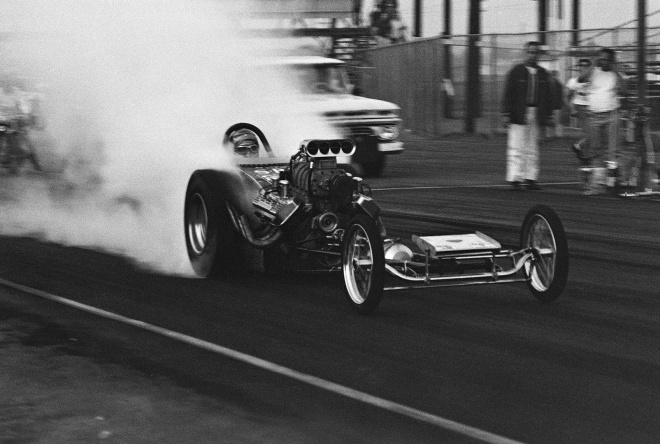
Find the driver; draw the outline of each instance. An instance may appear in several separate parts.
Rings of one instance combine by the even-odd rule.
[[[231,134],[231,140],[233,144],[235,154],[248,158],[259,157],[259,144],[258,139],[255,133],[247,129],[240,129]]]

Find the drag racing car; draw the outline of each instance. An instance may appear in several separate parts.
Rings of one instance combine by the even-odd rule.
[[[476,284],[526,282],[534,297],[543,302],[553,301],[562,293],[568,277],[568,249],[566,235],[559,217],[552,209],[543,205],[534,206],[524,218],[520,235],[520,249],[506,250],[495,240],[480,232],[431,236],[415,236],[407,243],[388,238],[380,216],[381,209],[370,196],[370,189],[361,178],[352,175],[337,164],[337,155],[352,155],[356,146],[351,139],[305,140],[291,158],[261,157],[245,157],[239,160],[240,171],[198,170],[191,175],[186,192],[184,215],[185,240],[192,268],[199,277],[213,277],[231,273],[236,267],[235,250],[241,243],[263,250],[263,269],[267,274],[306,270],[329,270],[343,273],[345,294],[350,305],[360,314],[368,314],[377,308],[385,290],[393,290]],[[386,287],[386,278],[406,284]]]

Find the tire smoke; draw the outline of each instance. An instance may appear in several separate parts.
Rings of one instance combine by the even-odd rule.
[[[183,236],[183,202],[189,175],[198,168],[236,169],[231,156],[222,145],[224,132],[240,115],[269,120],[281,134],[267,134],[268,138],[292,141],[272,148],[279,154],[291,154],[305,135],[333,137],[333,132],[318,116],[308,113],[287,77],[275,70],[271,73],[256,64],[271,52],[264,40],[256,42],[242,35],[236,24],[249,15],[256,3],[240,1],[132,0],[36,0],[32,1],[4,1],[0,7],[6,32],[0,43],[0,56],[4,78],[20,78],[29,90],[41,95],[44,127],[30,132],[30,139],[45,171],[41,174],[28,171],[14,178],[0,169],[0,235],[31,236],[68,245],[88,247],[125,255],[141,265],[161,272],[187,275],[191,273]]]

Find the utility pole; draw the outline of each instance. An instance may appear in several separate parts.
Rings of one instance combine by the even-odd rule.
[[[362,0],[353,0],[353,15],[354,25],[358,27],[362,25]]]
[[[579,35],[580,29],[580,0],[573,0],[572,7],[572,40],[571,45],[576,48],[579,44],[580,39]]]
[[[647,87],[646,70],[646,0],[638,0],[638,7],[637,52],[637,87],[638,105],[643,106],[646,104]]]
[[[452,69],[451,47],[450,40],[452,34],[451,17],[451,0],[444,0],[444,27],[443,34],[445,38],[444,43],[444,77],[443,82],[451,83],[453,82]],[[453,98],[446,88],[447,84],[445,83],[444,94],[444,118],[452,118],[452,112]]]
[[[637,35],[638,39],[637,46],[637,105],[643,116],[648,117],[648,111],[646,108],[647,100],[646,57],[647,41],[646,37],[647,25],[646,0],[638,0],[638,15],[637,20],[638,24]],[[643,144],[640,169],[639,167],[637,186],[638,191],[648,191],[652,190],[651,174],[657,174],[657,164],[654,157],[654,150],[650,135],[649,122],[647,120],[637,124],[642,126]]]
[[[422,0],[415,0],[414,7],[415,11],[414,12],[414,37],[422,37]]]
[[[548,19],[547,14],[547,0],[537,0],[538,4],[538,22],[539,40],[544,46],[546,43],[546,35]]]
[[[480,38],[481,30],[480,18],[481,14],[480,8],[481,0],[470,0],[469,19],[468,65],[467,78],[467,110],[466,114],[465,129],[467,133],[475,133],[476,128],[475,121],[480,113],[480,105],[479,107],[481,93],[480,82],[480,52],[478,42]]]

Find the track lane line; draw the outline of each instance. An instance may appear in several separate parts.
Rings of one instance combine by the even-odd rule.
[[[432,190],[455,189],[468,189],[491,188],[511,188],[511,184],[503,184],[498,184],[468,185],[453,185],[431,186],[417,186],[395,187],[384,187],[380,188],[376,187],[371,187],[372,191],[394,191],[417,190]],[[554,186],[577,185],[581,184],[583,182],[554,182],[550,183],[539,183],[539,185],[546,186]]]
[[[473,438],[487,443],[500,444],[521,444],[520,442],[416,409],[353,389],[264,360],[232,349],[187,335],[108,311],[84,304],[59,296],[19,284],[0,278],[0,285],[11,288],[92,314],[133,326],[209,351],[276,373],[327,391],[424,422],[458,434]]]

